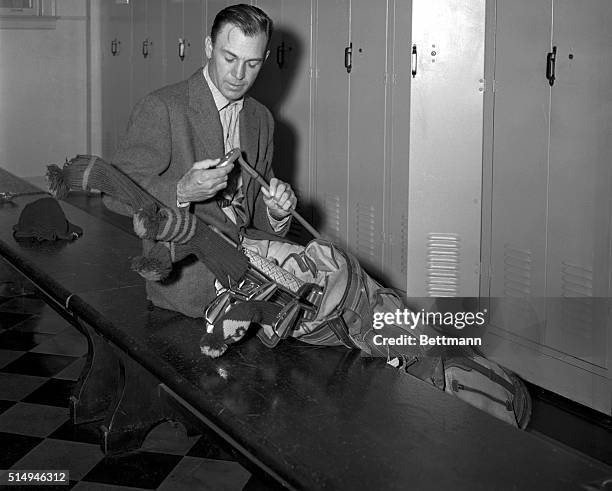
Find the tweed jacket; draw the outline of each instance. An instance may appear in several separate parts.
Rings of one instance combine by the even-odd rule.
[[[223,133],[218,111],[201,68],[187,80],[160,89],[148,95],[135,106],[131,114],[126,135],[112,162],[167,206],[176,208],[176,184],[197,160],[220,158],[224,154]],[[147,296],[156,306],[177,311],[192,317],[201,317],[205,306],[215,297],[214,276],[204,264],[191,257],[176,265],[170,278],[163,282],[147,282]],[[288,224],[279,232],[275,233],[270,225],[259,185],[244,170],[242,174],[244,198],[247,222],[235,224],[224,214],[215,198],[191,205],[191,210],[235,239],[241,234],[254,238],[277,239],[287,231]],[[245,96],[239,122],[241,147],[245,160],[269,181],[273,174],[272,166],[274,121],[269,110],[250,96]],[[145,241],[143,245],[145,252],[153,245]]]

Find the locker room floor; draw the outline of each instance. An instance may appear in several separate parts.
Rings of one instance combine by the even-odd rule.
[[[73,426],[68,420],[68,398],[82,367],[87,347],[86,339],[33,293],[33,289],[25,285],[0,261],[0,449],[0,469],[68,469],[70,473],[70,487],[59,485],[58,489],[144,489],[175,490],[194,489],[232,491],[270,489],[254,477],[211,440],[212,435],[187,437],[180,425],[165,422],[151,432],[140,450],[104,459],[98,443],[96,424]]]
[[[70,488],[103,490],[122,489],[178,489],[243,490],[271,489],[269,485],[260,482],[211,441],[211,436],[186,438],[180,426],[167,423],[159,426],[149,435],[141,450],[112,457],[104,457],[98,445],[95,425],[73,426],[68,419],[68,397],[80,371],[87,348],[85,338],[34,294],[32,288],[22,282],[4,265],[0,263],[0,449],[0,469],[70,469]],[[535,387],[529,386],[535,403],[530,431],[536,432],[612,465],[612,419]]]

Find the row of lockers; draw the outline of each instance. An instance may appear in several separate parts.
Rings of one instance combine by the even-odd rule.
[[[612,142],[610,138],[612,107],[612,4],[606,0],[594,0],[584,4],[570,0],[542,0],[498,1],[495,34],[495,107],[492,129],[491,160],[484,167],[488,206],[483,210],[487,226],[482,243],[490,262],[489,270],[482,278],[483,296],[491,297],[491,324],[498,337],[490,345],[490,356],[536,383],[608,414],[612,414],[612,342],[610,317],[612,292]]]
[[[275,166],[278,176],[291,182],[300,197],[300,210],[327,237],[355,253],[370,272],[386,284],[406,290],[412,295],[477,295],[479,279],[480,184],[484,31],[484,0],[476,2],[464,0],[425,2],[346,0],[255,0],[273,19],[276,27],[270,56],[252,93],[273,111],[277,123]],[[103,154],[110,158],[122,134],[132,105],[146,93],[165,84],[184,79],[203,64],[203,40],[217,11],[231,2],[207,0],[133,0],[108,2],[102,7],[103,119]],[[446,194],[444,186],[453,180],[458,194]],[[463,60],[470,59],[467,70]]]

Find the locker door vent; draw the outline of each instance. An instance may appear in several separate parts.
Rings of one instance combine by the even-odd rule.
[[[366,257],[371,259],[375,259],[375,209],[373,206],[364,204],[358,202],[356,205],[355,228],[356,232],[356,248],[360,257]]]
[[[517,298],[530,296],[531,292],[531,286],[532,256],[531,251],[519,248],[506,244],[504,247],[504,296]]]
[[[592,332],[594,325],[594,303],[592,298],[593,292],[593,273],[592,269],[579,266],[563,261],[561,265],[562,314],[563,320],[561,324],[563,331],[571,331],[573,335],[581,338],[587,341],[591,339]]]
[[[561,288],[563,297],[591,297],[593,294],[593,273],[592,268],[587,268],[579,266],[563,261],[561,267]]]
[[[344,243],[341,236],[341,221],[340,208],[341,200],[339,196],[326,194],[324,196],[325,230],[329,235],[331,240],[340,244]]]
[[[429,233],[427,243],[427,290],[429,296],[440,297],[453,297],[458,295],[459,279],[460,245],[460,236],[457,234],[451,234]]]

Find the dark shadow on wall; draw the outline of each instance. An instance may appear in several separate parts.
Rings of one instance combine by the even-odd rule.
[[[297,90],[297,79],[300,75],[300,68],[304,57],[308,55],[305,50],[307,43],[294,32],[280,25],[274,32],[270,46],[270,54],[263,67],[256,82],[251,90],[251,95],[270,109],[275,119],[274,158],[273,163],[275,174],[278,178],[295,186],[299,162],[296,149],[302,144],[307,144],[298,140],[304,136],[298,134],[294,120],[298,115],[281,115],[281,109],[294,90]],[[321,223],[315,220],[321,212],[321,208],[301,195],[298,210],[310,223]],[[298,227],[294,227],[289,237],[299,242],[313,238]]]

